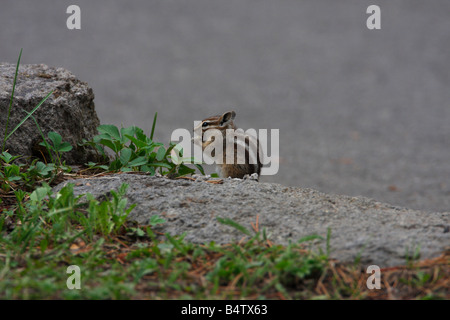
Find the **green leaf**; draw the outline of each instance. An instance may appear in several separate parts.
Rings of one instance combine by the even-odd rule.
[[[144,141],[151,144],[152,140],[148,138],[147,137],[144,133],[144,131],[140,128],[137,127],[136,130],[135,134],[136,138],[140,140],[140,141]]]
[[[166,222],[166,220],[157,215],[153,215],[150,219],[149,224],[153,226],[160,224],[162,224]]]
[[[132,153],[132,150],[128,148],[124,148],[126,149],[122,149],[120,153],[120,162],[124,165],[126,165],[129,161],[131,157]]]
[[[127,136],[134,136],[136,129],[135,125],[127,128],[121,128],[120,132],[121,134],[121,141],[122,143],[126,143],[126,142],[131,139]]]
[[[53,164],[46,165],[46,164],[40,161],[38,161],[35,166],[36,169],[39,174],[45,176],[50,172],[51,172],[55,169]]]
[[[201,173],[201,174],[205,175],[205,174],[204,170],[202,166],[198,164],[194,164],[195,168],[196,166],[197,168]]]
[[[103,169],[103,170],[107,171],[109,169],[108,166],[104,165],[100,165],[96,163],[92,162],[88,162],[87,165],[90,169],[97,168]]]
[[[181,164],[178,169],[178,174],[179,176],[183,176],[189,174],[195,173],[195,169],[187,167],[186,165],[182,164]]]
[[[139,228],[135,228],[135,230],[134,230],[136,234],[136,236],[141,237],[142,237],[146,234],[143,230]]]
[[[156,142],[151,143],[156,147],[161,147],[165,145],[162,143]]]
[[[147,165],[144,165],[140,167],[140,171],[145,172],[149,172],[153,177],[155,174],[155,168]]]
[[[166,163],[148,163],[148,166],[163,167],[168,169],[172,169],[173,167],[174,166]]]
[[[147,161],[145,157],[139,157],[133,160],[128,163],[129,166],[139,166],[143,165],[147,163]]]
[[[114,125],[110,125],[106,124],[108,125],[101,125],[97,128],[100,133],[104,133],[109,135],[114,138],[118,140],[120,140],[120,134],[118,128]]]
[[[113,141],[114,139],[111,135],[107,134],[101,134],[94,136],[94,138],[93,139],[95,143],[99,143],[102,139],[107,139],[105,140]]]
[[[166,150],[162,145],[161,148],[160,146],[157,152],[156,159],[156,160],[161,161],[165,158]]]
[[[118,150],[116,145],[111,141],[110,140],[102,139],[101,141],[100,139],[100,144],[102,144],[117,153],[120,150]]]
[[[10,178],[9,176],[7,180],[11,182],[15,181],[19,181],[23,179],[19,176],[11,176]]]
[[[47,195],[49,191],[50,187],[46,186],[44,187],[40,187],[31,193],[30,198],[31,201],[39,202],[44,199]]]
[[[126,137],[133,142],[136,146],[137,147],[141,149],[147,146],[147,143],[144,141],[142,141],[130,135],[126,134],[125,133],[125,137]]]
[[[8,164],[14,160],[18,158],[20,158],[20,156],[13,156],[7,152],[6,151],[1,154],[0,155],[0,159],[1,159],[7,164]]]
[[[62,137],[57,132],[53,132],[53,131],[48,133],[48,136],[56,150],[58,150],[60,145],[62,141]]]
[[[120,169],[121,167],[122,169],[122,162],[121,164],[120,159],[115,159],[117,160],[112,161],[109,166],[109,170],[116,171]]]
[[[61,152],[67,152],[72,150],[73,148],[68,142],[64,142],[59,146],[58,151]]]
[[[170,143],[169,147],[166,151],[165,154],[166,158],[176,146],[178,146],[177,144],[171,143]],[[179,146],[178,148],[180,148]],[[181,149],[182,151],[182,148]]]

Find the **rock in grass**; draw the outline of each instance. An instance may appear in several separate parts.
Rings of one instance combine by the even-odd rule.
[[[337,195],[327,195],[311,189],[296,187],[288,187],[271,183],[260,183],[247,179],[224,179],[222,184],[216,184],[186,180],[170,180],[166,178],[131,174],[122,174],[96,178],[67,181],[55,188],[56,191],[69,182],[75,184],[74,190],[76,194],[90,193],[103,200],[111,189],[118,189],[122,183],[130,184],[127,195],[129,202],[137,204],[128,218],[147,225],[152,215],[159,215],[167,220],[157,231],[178,235],[187,232],[185,240],[197,243],[206,243],[213,241],[221,244],[238,241],[247,236],[236,229],[218,222],[217,218],[230,219],[242,225],[251,231],[258,220],[258,227],[261,232],[265,227],[273,244],[288,244],[310,235],[318,235],[326,238],[329,227],[331,231],[330,245],[332,257],[344,262],[352,262],[360,256],[363,264],[375,264],[381,267],[402,264],[418,250],[421,259],[439,256],[450,244],[450,235],[448,228],[450,221],[450,213],[432,213],[391,206],[368,198]]]
[[[97,128],[99,124],[99,120],[95,111],[93,90],[86,83],[79,80],[68,70],[61,68],[55,68],[42,64],[34,65],[21,65],[19,68],[13,103],[8,130],[9,132],[27,115],[25,111],[29,112],[53,89],[53,93],[39,109],[33,114],[46,137],[48,132],[54,131],[60,134],[63,140],[70,143],[73,147],[72,151],[64,154],[63,159],[69,164],[83,164],[90,160],[96,160],[96,153],[92,150],[77,145],[83,138],[88,140],[97,134]],[[49,160],[45,149],[38,144],[43,141],[35,123],[30,117],[7,141],[6,148],[13,155],[31,156],[41,158],[45,157]],[[16,65],[5,63],[0,63],[0,136],[3,144],[4,133],[14,78]]]

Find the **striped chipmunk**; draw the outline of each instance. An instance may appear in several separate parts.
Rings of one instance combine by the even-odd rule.
[[[236,115],[235,111],[228,111],[223,114],[210,117],[202,120],[200,124],[193,131],[198,134],[196,139],[195,137],[193,141],[199,143],[201,138],[202,149],[205,155],[210,154],[216,161],[216,168],[220,177],[225,178],[229,177],[236,178],[244,178],[245,175],[250,175],[257,173],[259,178],[262,166],[262,151],[256,134],[256,130],[251,134],[240,129],[235,126],[234,121]],[[217,137],[218,142],[214,143]],[[221,144],[219,140],[223,140]]]

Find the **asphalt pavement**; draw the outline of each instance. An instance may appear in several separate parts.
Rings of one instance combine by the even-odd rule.
[[[313,188],[327,193],[366,196],[395,205],[428,211],[450,211],[450,0],[408,0],[388,1],[336,0],[278,1],[253,0],[125,1],[114,0],[76,1],[81,10],[81,30],[67,30],[67,8],[74,1],[24,0],[2,0],[0,7],[0,61],[15,63],[20,49],[24,49],[22,63],[40,63],[67,68],[92,87],[96,95],[96,108],[101,122],[127,126],[136,125],[150,133],[154,113],[158,112],[156,137],[166,142],[174,129],[181,128],[191,129],[194,121],[229,110],[236,110],[236,124],[243,128],[280,129],[280,169],[276,176],[262,177],[262,181]],[[377,4],[381,9],[381,30],[367,30],[367,6]]]

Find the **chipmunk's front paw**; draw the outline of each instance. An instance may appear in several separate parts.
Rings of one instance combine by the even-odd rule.
[[[258,173],[254,173],[250,175],[248,174],[247,174],[242,178],[245,180],[259,181],[259,177]]]

